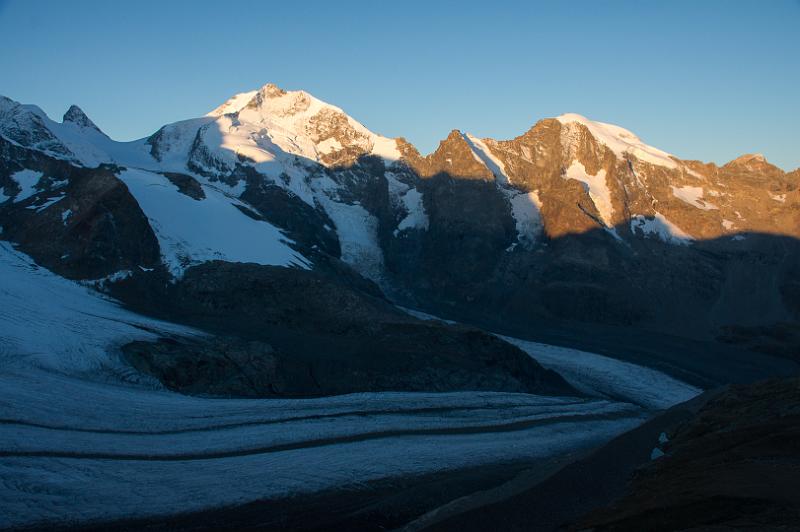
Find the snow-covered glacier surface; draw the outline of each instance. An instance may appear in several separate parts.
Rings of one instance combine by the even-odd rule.
[[[663,409],[688,400],[700,394],[702,390],[674,378],[660,371],[650,368],[589,352],[498,335],[528,353],[544,367],[556,371],[578,390],[590,396],[636,404],[648,410],[656,410]],[[420,319],[435,320],[451,323],[455,322],[437,317],[420,311],[399,307],[404,311]]]
[[[659,371],[597,354],[502,336],[506,340],[516,345],[528,353],[546,368],[555,370],[577,389],[591,396],[610,398],[638,404],[649,409],[663,409],[688,400],[701,393],[700,389],[673,378]]]
[[[119,358],[117,346],[130,340],[153,338],[161,333],[202,334],[191,329],[138,316],[86,288],[50,273],[5,243],[0,243],[0,501],[0,527],[70,523],[171,514],[342,487],[364,489],[364,483],[397,476],[416,475],[508,460],[543,458],[593,446],[641,423],[648,411],[639,404],[615,398],[544,397],[524,394],[472,392],[448,393],[366,393],[325,398],[256,400],[189,397],[163,390],[159,384],[134,372]]]

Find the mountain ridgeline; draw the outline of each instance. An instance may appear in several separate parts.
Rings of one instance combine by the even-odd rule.
[[[339,109],[301,91],[285,91],[271,84],[236,96],[205,116],[165,125],[148,138],[124,143],[111,140],[75,105],[56,123],[37,107],[0,98],[0,238],[11,241],[41,265],[65,277],[94,283],[135,309],[226,335],[240,348],[277,357],[270,370],[273,394],[336,393],[353,389],[340,383],[359,381],[364,389],[503,389],[556,392],[569,386],[508,344],[471,328],[418,320],[397,309],[397,304],[502,332],[544,331],[551,325],[594,335],[617,328],[746,348],[787,357],[797,356],[800,298],[800,170],[785,172],[758,155],[744,155],[722,166],[681,159],[646,144],[628,130],[572,114],[542,120],[512,140],[484,139],[453,130],[432,154],[422,155],[408,141],[378,136]],[[157,364],[169,345],[150,350],[135,346],[125,351],[135,365],[167,382],[164,371],[196,374]],[[412,367],[419,370],[402,383],[395,377]],[[174,388],[194,390],[193,383],[176,379]],[[210,351],[206,346],[193,346],[196,357]],[[320,359],[321,351],[336,351],[338,355]]]

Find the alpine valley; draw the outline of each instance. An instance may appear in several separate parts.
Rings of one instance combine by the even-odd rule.
[[[269,85],[234,96],[206,115],[166,125],[145,139],[114,142],[75,105],[56,123],[39,108],[0,97],[0,522],[0,528],[132,529],[485,530],[502,521],[502,529],[549,530],[568,523],[600,529],[654,530],[653,514],[679,523],[768,526],[800,516],[800,501],[771,498],[768,483],[790,483],[797,466],[798,418],[800,343],[800,169],[786,172],[753,153],[721,165],[683,159],[648,145],[628,130],[571,113],[541,120],[512,140],[496,140],[454,130],[427,156],[405,140],[375,134],[340,109],[309,94]],[[741,502],[725,490],[724,477],[686,492],[686,479],[719,465],[753,488]],[[781,436],[762,443],[777,461],[754,466],[741,451],[766,433]],[[715,423],[736,418],[736,446]],[[548,507],[548,520],[529,521],[535,506]]]

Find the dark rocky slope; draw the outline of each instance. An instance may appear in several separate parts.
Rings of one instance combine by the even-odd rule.
[[[800,500],[798,488],[800,446],[800,379],[796,376],[718,389],[676,406],[585,456],[579,458],[523,490],[514,491],[498,502],[468,506],[462,512],[443,516],[422,529],[442,531],[498,530],[519,531],[592,530],[598,531],[749,530],[797,530],[800,522]]]
[[[596,511],[574,525],[573,529],[612,530],[754,530],[800,530],[800,377],[766,381],[748,386],[734,386],[709,401],[694,418],[668,431],[669,441],[660,446],[665,455],[652,461],[636,473],[626,495],[605,510]]]
[[[568,395],[576,392],[554,372],[546,370],[518,348],[477,329],[418,320],[403,313],[386,301],[375,287],[358,276],[332,275],[302,270],[247,264],[212,262],[189,268],[183,278],[173,283],[156,273],[136,275],[113,286],[112,293],[138,311],[202,328],[225,338],[197,339],[168,339],[154,343],[138,342],[122,347],[126,357],[134,366],[154,376],[173,389],[191,393],[250,396],[339,394],[360,391],[401,390],[425,391],[488,390]]]
[[[20,249],[33,257],[37,263],[65,277],[72,279],[95,279],[140,266],[147,268],[157,268],[161,263],[158,241],[139,205],[122,182],[114,174],[119,169],[111,165],[90,169],[76,166],[12,144],[0,137],[0,185],[5,185],[5,191],[18,190],[20,186],[8,176],[24,169],[42,174],[33,194],[24,200],[0,202],[0,223],[2,238],[16,243]]]

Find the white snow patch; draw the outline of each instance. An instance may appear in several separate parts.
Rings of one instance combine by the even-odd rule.
[[[726,219],[723,219],[721,223],[724,229],[729,230],[733,229],[735,224],[731,221]]]
[[[543,225],[541,215],[542,202],[537,191],[512,193],[509,189],[509,194],[512,210],[512,215],[515,219],[518,242],[525,248],[530,248],[537,240],[543,229]]]
[[[39,205],[32,205],[27,207],[27,209],[34,209],[38,213],[43,211],[61,200],[66,196],[64,193],[60,193],[59,195],[45,199],[43,203]]]
[[[704,210],[716,210],[718,207],[710,203],[703,200],[704,192],[703,187],[687,186],[679,187],[671,185],[673,195],[682,201],[697,208]]]
[[[501,160],[491,152],[489,148],[483,140],[466,133],[463,137],[467,142],[471,149],[474,157],[488,168],[499,182],[503,185],[510,185],[511,181],[506,172],[505,166]]]
[[[606,181],[606,171],[602,169],[595,175],[589,175],[586,170],[583,164],[576,160],[568,167],[564,179],[573,179],[583,183],[587,192],[594,203],[603,221],[607,227],[613,227],[613,215],[614,211],[611,199],[611,194]]]
[[[180,193],[175,185],[162,175],[142,170],[125,170],[118,175],[134,196],[151,223],[152,227],[158,238],[164,262],[174,275],[181,275],[184,269],[190,265],[216,259],[234,262],[250,262],[269,265],[286,266],[293,265],[307,267],[308,262],[289,246],[290,240],[274,226],[266,222],[253,219],[241,212],[235,205],[240,203],[210,186],[203,186],[206,198],[199,201]]]
[[[424,207],[422,193],[415,188],[410,188],[407,192],[400,197],[407,214],[400,222],[394,232],[395,237],[400,232],[407,229],[418,229],[427,230],[429,226],[429,219]]]
[[[422,320],[437,321],[453,325],[458,323],[457,321],[442,318],[422,311],[396,305],[399,309],[411,316],[415,317]]]
[[[663,241],[668,243],[682,245],[687,245],[694,239],[690,235],[682,230],[676,225],[670,221],[660,213],[656,212],[654,216],[650,217],[637,214],[632,215],[631,222],[631,231],[635,234],[637,230],[646,235],[656,235]]]
[[[19,202],[29,198],[37,193],[36,186],[44,173],[28,169],[24,169],[16,172],[10,176],[12,179],[17,182],[21,189],[21,190],[14,198],[14,203]]]
[[[698,172],[687,167],[684,167],[685,172],[695,178],[700,179],[705,179],[705,176],[704,176]]]
[[[769,193],[769,196],[775,201],[782,203],[784,203],[786,199],[786,194],[775,194]]]
[[[585,126],[596,140],[609,148],[621,159],[625,159],[625,154],[629,154],[642,161],[655,165],[671,168],[677,168],[677,164],[672,158],[671,154],[645,144],[633,133],[619,126],[590,120],[578,114],[570,113],[555,118],[563,124],[579,123]]]
[[[656,447],[652,449],[650,457],[651,460],[655,460],[660,458],[664,456],[664,452],[660,449]]]
[[[317,146],[318,152],[325,154],[334,152],[342,150],[344,147],[334,138],[330,138],[326,140],[321,142]]]
[[[397,146],[396,140],[378,135],[372,134],[371,140],[372,142],[372,146],[371,153],[382,158],[387,167],[395,162],[401,159],[402,155]]]

